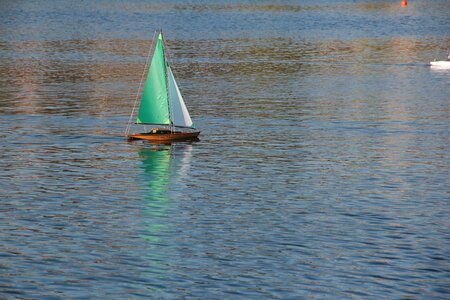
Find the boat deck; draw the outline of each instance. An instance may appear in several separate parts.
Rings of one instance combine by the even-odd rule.
[[[163,141],[184,140],[188,140],[197,139],[200,133],[200,131],[177,132],[171,132],[170,130],[166,130],[156,129],[158,130],[153,130],[147,133],[140,133],[128,135],[128,140],[140,140],[159,141]]]

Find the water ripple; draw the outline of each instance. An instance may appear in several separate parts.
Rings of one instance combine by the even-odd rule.
[[[230,2],[225,4],[219,1],[93,2],[64,2],[48,0],[37,3],[4,1],[0,15],[0,139],[0,241],[0,299],[185,298],[297,299],[301,298],[352,299],[406,298],[411,299],[447,299],[449,288],[448,153],[449,127],[448,92],[449,72],[429,69],[428,61],[445,56],[449,43],[447,1],[413,1],[406,10],[397,3],[340,1]],[[153,28],[164,28],[176,77],[193,117],[202,131],[199,142],[164,145],[124,141],[123,132],[140,80]]]

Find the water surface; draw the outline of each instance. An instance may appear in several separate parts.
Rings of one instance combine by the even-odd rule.
[[[449,92],[450,71],[430,69],[429,60],[445,58],[450,47],[448,1],[410,1],[408,8],[402,8],[399,1],[232,1],[101,1],[48,1],[35,2],[2,1],[0,12],[0,199],[0,298],[62,299],[123,298],[334,299],[378,299],[382,298],[445,299],[449,293]],[[202,131],[200,142],[162,145],[125,141],[123,135],[129,117],[153,35],[156,28],[163,28],[178,82],[194,121]]]

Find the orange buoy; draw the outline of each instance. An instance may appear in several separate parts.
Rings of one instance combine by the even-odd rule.
[[[408,5],[407,0],[402,0],[401,5],[402,7],[406,7]]]

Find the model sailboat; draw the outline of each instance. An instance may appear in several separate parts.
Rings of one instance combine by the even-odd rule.
[[[126,136],[130,139],[138,139],[154,141],[164,141],[194,139],[198,137],[200,131],[196,129],[192,121],[172,72],[171,67],[166,58],[165,48],[161,30],[157,36],[156,43],[143,91],[139,109],[135,124],[143,125],[145,130],[148,124],[150,130],[146,132],[130,134],[131,122],[133,118],[136,105],[134,105],[126,131]]]

